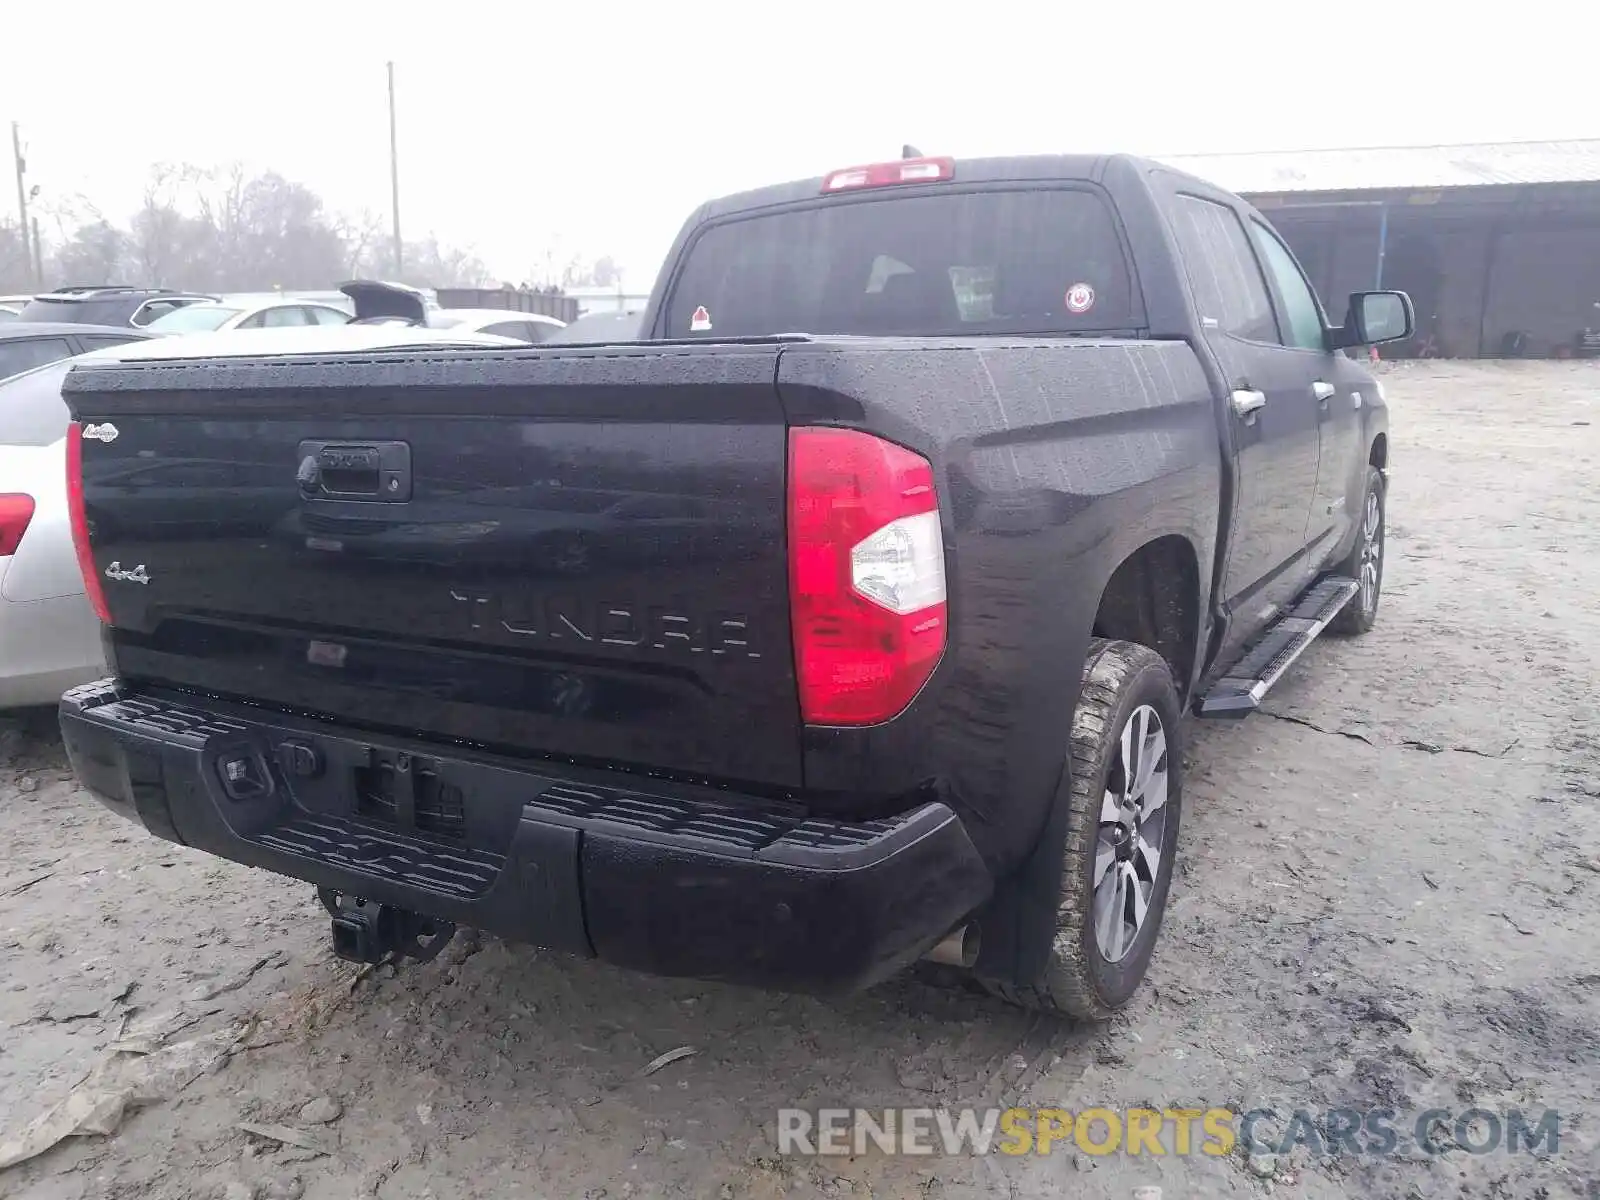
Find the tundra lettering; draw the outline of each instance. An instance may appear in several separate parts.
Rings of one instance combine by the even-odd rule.
[[[449,596],[462,607],[469,630],[481,630],[486,620],[497,621],[506,632],[529,638],[567,639],[613,646],[640,647],[760,659],[761,654],[750,645],[748,619],[741,615],[716,613],[704,618],[652,606],[643,609],[611,600],[584,601],[578,598],[523,596],[500,598],[488,593],[453,587]]]

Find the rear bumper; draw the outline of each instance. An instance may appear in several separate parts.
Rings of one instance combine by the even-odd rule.
[[[514,762],[475,752],[355,736],[320,723],[190,697],[127,691],[111,680],[67,692],[60,707],[64,740],[78,778],[106,805],[169,840],[346,893],[501,935],[647,971],[797,990],[844,990],[877,982],[921,955],[989,898],[990,876],[956,815],[938,803],[890,819],[856,823],[817,818],[762,800],[613,774]],[[228,763],[241,763],[242,782],[223,783]]]

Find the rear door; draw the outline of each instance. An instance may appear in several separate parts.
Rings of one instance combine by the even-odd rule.
[[[1319,550],[1332,548],[1342,540],[1364,496],[1364,476],[1357,471],[1367,462],[1361,444],[1363,394],[1352,363],[1329,348],[1325,311],[1288,246],[1264,221],[1253,218],[1247,224],[1275,292],[1285,342],[1313,373],[1311,388],[1317,408],[1319,451],[1317,481],[1306,532],[1307,541]]]
[[[1238,210],[1220,198],[1181,190],[1167,197],[1168,211],[1207,341],[1226,373],[1239,490],[1222,584],[1223,599],[1238,615],[1229,636],[1241,641],[1299,593],[1315,564],[1308,564],[1306,529],[1316,486],[1319,449],[1317,401],[1312,389],[1321,365],[1315,356],[1286,345],[1270,288]]]

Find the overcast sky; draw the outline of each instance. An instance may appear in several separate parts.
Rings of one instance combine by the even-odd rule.
[[[1569,0],[1530,0],[1485,10],[1437,0],[1103,4],[860,0],[849,2],[578,0],[563,6],[529,0],[432,0],[341,3],[81,0],[71,5],[3,0],[5,39],[0,55],[0,120],[22,122],[31,180],[47,195],[85,194],[119,220],[137,206],[148,166],[161,161],[272,167],[319,190],[334,208],[389,211],[385,60],[397,62],[403,232],[473,246],[499,276],[523,279],[551,246],[619,258],[633,286],[646,288],[680,221],[704,197],[896,155],[907,140],[929,153],[980,154],[1123,149],[1158,154],[1600,136],[1594,77],[1600,6]],[[0,206],[15,204],[7,178]]]

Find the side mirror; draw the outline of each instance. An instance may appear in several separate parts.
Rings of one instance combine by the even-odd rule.
[[[1345,323],[1341,329],[1334,331],[1335,348],[1340,349],[1401,341],[1411,337],[1415,329],[1414,309],[1409,296],[1401,291],[1374,291],[1351,293]]]

